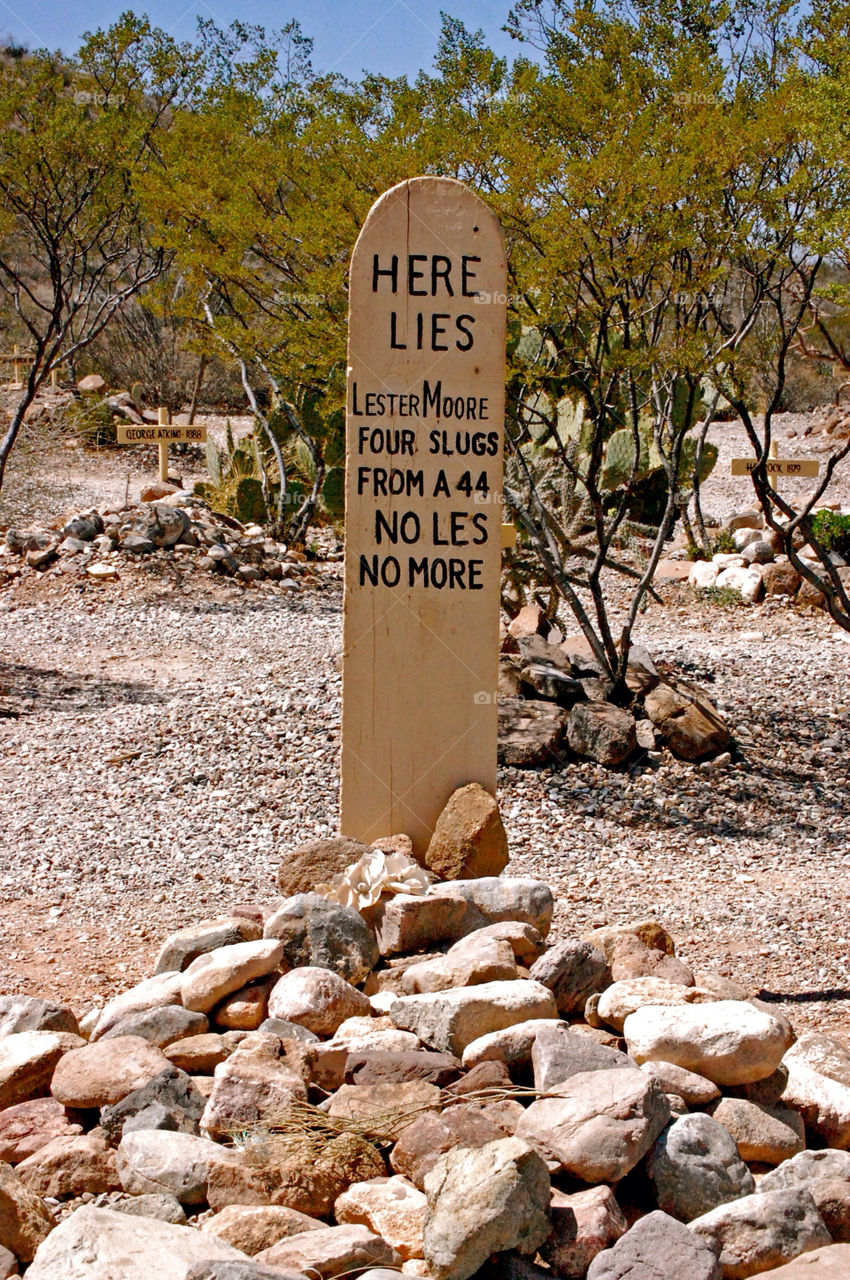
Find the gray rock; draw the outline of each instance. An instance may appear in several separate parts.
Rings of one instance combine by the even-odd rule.
[[[412,1032],[428,1047],[461,1057],[467,1045],[485,1034],[536,1018],[554,1018],[556,1011],[553,995],[538,983],[529,981],[503,981],[486,983],[473,987],[401,997],[390,1006],[389,1015],[394,1026]]]
[[[122,550],[139,555],[152,553],[155,548],[154,544],[150,539],[136,532],[130,532],[122,537],[120,544]]]
[[[517,1125],[516,1134],[533,1146],[544,1159],[551,1172],[566,1172],[588,1183],[614,1182],[626,1175],[648,1152],[668,1121],[671,1109],[657,1083],[638,1070],[617,1069],[586,1072],[572,1077],[554,1091],[557,1096],[537,1100],[527,1108]]]
[[[594,993],[601,992],[610,981],[610,974],[604,954],[590,942],[572,940],[556,944],[536,960],[530,971],[532,977],[550,989],[555,997],[559,1013],[565,1016],[582,1011],[587,1000]]]
[[[112,1211],[128,1214],[134,1216],[148,1217],[176,1225],[186,1225],[186,1213],[176,1197],[163,1193],[148,1194],[128,1197],[111,1203],[109,1207]]]
[[[185,1280],[189,1266],[201,1261],[221,1260],[244,1261],[246,1256],[211,1235],[147,1217],[136,1217],[87,1205],[74,1211],[57,1226],[39,1247],[27,1275],[29,1280],[119,1280]]]
[[[708,1243],[696,1238],[688,1228],[663,1212],[655,1211],[642,1218],[611,1248],[599,1253],[591,1263],[587,1273],[587,1280],[695,1280],[721,1280],[722,1272],[716,1250]]]
[[[155,1105],[160,1106],[173,1117],[175,1130],[198,1135],[200,1119],[206,1106],[206,1100],[193,1083],[188,1074],[173,1065],[155,1077],[146,1084],[128,1094],[117,1103],[103,1108],[101,1112],[101,1124],[109,1141],[115,1146],[120,1142],[126,1122]]]
[[[831,1237],[808,1191],[797,1188],[751,1195],[721,1206],[692,1221],[689,1229],[717,1250],[723,1270],[724,1280],[744,1280],[753,1275],[779,1267],[806,1252],[831,1243]]]
[[[67,555],[79,554],[88,549],[88,543],[80,539],[72,537],[66,537],[58,544],[58,551]]]
[[[104,531],[104,523],[99,514],[94,513],[84,516],[78,516],[66,523],[63,528],[63,535],[67,538],[77,539],[85,543],[90,542]]]
[[[319,1037],[315,1033],[300,1025],[280,1018],[268,1017],[260,1025],[258,1030],[276,1035],[281,1039],[296,1039],[306,1043],[315,1043],[319,1041]]]
[[[0,1037],[27,1031],[43,1031],[66,1032],[79,1035],[79,1028],[76,1017],[70,1008],[48,1000],[20,995],[0,996]]]
[[[187,1037],[205,1033],[209,1027],[208,1019],[204,1014],[188,1010],[179,1005],[169,1005],[130,1014],[122,1019],[101,1037],[105,1040],[116,1036],[127,1035],[139,1036],[160,1048]]]
[[[173,1112],[169,1110],[160,1103],[152,1103],[135,1114],[130,1116],[124,1121],[121,1132],[122,1138],[126,1133],[147,1129],[152,1129],[173,1132],[178,1132],[178,1122]]]
[[[194,1265],[186,1274],[185,1280],[309,1280],[302,1272],[284,1271],[276,1267],[270,1268],[251,1260],[235,1262],[205,1262]],[[385,1270],[379,1273],[372,1271],[363,1274],[362,1280],[367,1276],[378,1275],[392,1277],[392,1280],[398,1280],[399,1272]]]
[[[222,947],[259,939],[262,935],[262,927],[256,922],[240,915],[200,923],[182,930],[170,936],[163,945],[157,957],[154,970],[155,974],[184,970],[197,957]]]
[[[186,1205],[197,1205],[206,1201],[210,1172],[214,1165],[235,1164],[240,1160],[240,1155],[207,1139],[182,1132],[166,1132],[158,1130],[142,1130],[125,1134],[116,1151],[116,1165],[122,1186],[130,1194],[170,1194]]]
[[[637,745],[635,720],[630,712],[606,702],[590,701],[574,705],[570,711],[567,732],[569,746],[575,754],[589,758],[605,766],[616,766],[624,762],[635,750]]]
[[[174,546],[190,528],[190,522],[187,513],[180,508],[163,504],[152,504],[146,512],[134,523],[134,531],[151,542],[156,547],[165,548]]]
[[[760,539],[751,542],[745,547],[741,553],[745,561],[749,564],[755,564],[764,565],[770,563],[774,560],[775,554],[773,547],[766,541]]]
[[[428,894],[429,900],[461,899],[469,907],[466,933],[485,925],[505,921],[519,921],[532,925],[545,939],[550,929],[554,907],[554,900],[551,889],[545,882],[531,878],[499,876],[465,880],[457,880],[432,886]]]
[[[425,1258],[435,1280],[465,1280],[476,1273],[491,1254],[513,1249],[532,1255],[549,1234],[550,1181],[544,1162],[522,1140],[507,1138],[476,1149],[458,1147],[441,1156],[424,1180],[429,1209],[425,1230]]]
[[[721,1205],[751,1194],[756,1189],[752,1175],[740,1157],[734,1140],[723,1125],[703,1113],[683,1115],[664,1130],[647,1158],[646,1167],[660,1210],[686,1223]]]
[[[539,699],[503,698],[499,705],[498,736],[498,758],[502,765],[525,768],[558,759],[566,736],[568,713],[553,702]]]
[[[599,1044],[589,1036],[561,1027],[551,1026],[540,1027],[536,1035],[531,1052],[535,1088],[542,1093],[548,1092],[572,1077],[585,1072],[626,1068],[638,1070],[637,1065],[625,1054]]]
[[[811,1183],[818,1180],[841,1180],[850,1185],[850,1151],[827,1149],[802,1151],[766,1174],[760,1181],[757,1188],[758,1193],[793,1188],[810,1188]]]
[[[583,684],[550,662],[536,661],[523,666],[521,673],[523,691],[531,698],[540,698],[556,702],[568,711],[578,702],[588,700]]]
[[[303,893],[287,899],[267,921],[264,930],[264,938],[281,940],[284,945],[284,957],[289,968],[316,966],[332,970],[348,981],[358,985],[363,981],[379,959],[378,943],[358,911],[329,901],[317,893]]]

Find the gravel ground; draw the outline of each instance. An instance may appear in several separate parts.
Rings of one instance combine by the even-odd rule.
[[[54,994],[85,1008],[145,975],[166,933],[244,902],[274,902],[276,868],[295,844],[336,831],[340,700],[341,593],[338,564],[328,564],[300,595],[244,590],[202,575],[128,568],[117,587],[50,580],[7,588],[0,597],[0,684],[23,709],[19,719],[0,720],[0,941],[0,991]],[[654,915],[672,930],[686,963],[735,977],[782,1007],[799,1027],[817,1027],[850,1038],[850,811],[847,786],[850,755],[850,639],[820,614],[794,612],[780,605],[713,607],[672,583],[642,617],[636,640],[706,688],[730,721],[741,756],[721,770],[643,759],[626,773],[566,761],[555,769],[501,771],[499,795],[512,848],[511,873],[546,877],[558,893],[557,934],[569,937],[597,924]],[[719,514],[747,500],[722,459],[705,505]],[[52,486],[52,513],[65,508],[61,475],[44,475],[33,514],[41,518]],[[104,481],[99,465],[89,482],[88,506]],[[847,504],[850,486],[845,475],[838,497]],[[732,454],[741,443],[726,437],[723,450]],[[810,441],[797,441],[797,453],[808,457]]]

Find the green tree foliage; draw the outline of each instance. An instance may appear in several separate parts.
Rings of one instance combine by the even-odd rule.
[[[195,56],[129,13],[107,32],[89,36],[75,59],[44,53],[0,60],[0,295],[28,352],[28,369],[22,390],[0,444],[0,482],[26,412],[43,380],[61,363],[71,363],[99,335],[123,304],[159,275],[166,257],[150,238],[141,204],[140,187],[159,166],[158,141],[194,72]]]

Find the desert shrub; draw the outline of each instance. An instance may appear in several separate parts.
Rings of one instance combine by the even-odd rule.
[[[811,523],[814,536],[826,550],[835,552],[844,557],[850,557],[850,514],[845,515],[837,512],[826,510],[820,510],[814,515]]]

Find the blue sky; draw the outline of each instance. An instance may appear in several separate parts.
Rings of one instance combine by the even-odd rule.
[[[108,25],[126,8],[147,13],[151,20],[180,39],[191,39],[199,14],[225,26],[235,18],[274,29],[293,17],[299,20],[305,34],[314,38],[314,67],[320,71],[332,70],[356,78],[364,69],[388,75],[413,74],[422,67],[429,68],[436,49],[442,8],[471,28],[483,28],[491,46],[501,53],[515,54],[517,46],[500,30],[506,19],[510,0],[331,0],[185,0],[152,0],[147,4],[124,0],[92,0],[84,5],[70,0],[0,0],[0,34],[35,48],[44,46],[72,53],[85,30]]]

